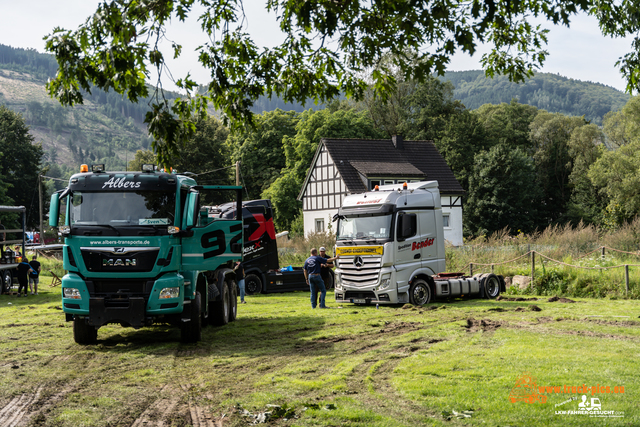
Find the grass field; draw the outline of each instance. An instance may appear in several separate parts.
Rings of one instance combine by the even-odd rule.
[[[23,298],[0,295],[0,426],[247,426],[270,416],[269,426],[394,426],[443,425],[531,426],[640,425],[638,406],[640,399],[640,306],[636,300],[577,299],[575,304],[538,297],[538,301],[474,300],[435,303],[424,307],[336,305],[328,294],[330,310],[311,310],[307,292],[246,297],[248,304],[239,306],[237,321],[221,328],[206,327],[202,342],[194,345],[179,344],[179,330],[166,326],[135,330],[118,326],[100,328],[97,346],[80,346],[73,342],[71,323],[65,323],[57,288],[48,288],[49,278],[43,276],[40,295]],[[556,414],[556,411],[577,411],[583,394],[570,389],[581,385],[624,387],[624,393],[588,393],[588,402],[598,397],[603,412],[624,412],[622,417],[608,418],[577,414]],[[536,378],[537,386],[569,386],[570,393],[543,393],[535,403],[509,401],[510,393],[525,371]]]

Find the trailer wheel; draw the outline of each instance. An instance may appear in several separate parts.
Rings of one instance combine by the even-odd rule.
[[[484,283],[486,295],[491,299],[495,298],[499,295],[500,291],[500,282],[497,276],[493,274],[489,274],[485,279]]]
[[[245,278],[245,288],[246,294],[251,295],[257,294],[261,292],[262,288],[262,284],[261,280],[257,275],[253,274],[248,274]]]
[[[229,318],[229,322],[235,321],[237,317],[237,304],[238,288],[236,283],[233,280],[231,283],[231,288],[229,294],[230,303]]]
[[[421,306],[429,303],[431,299],[431,289],[429,285],[425,280],[421,279],[417,279],[412,283],[410,290],[410,300],[413,305]]]
[[[2,286],[1,292],[0,293],[9,293],[11,292],[12,282],[12,276],[11,271],[7,270],[5,270],[0,278]]]
[[[212,324],[216,326],[221,326],[225,325],[229,322],[230,314],[230,305],[229,290],[227,282],[222,282],[220,292],[219,300],[209,302],[209,318]]]
[[[88,345],[97,343],[97,329],[87,323],[85,318],[74,317],[73,322],[73,329],[74,341],[79,344],[84,345]]]
[[[201,294],[196,291],[196,297],[191,301],[190,312],[190,321],[181,323],[181,342],[186,343],[195,343],[201,340],[202,333],[201,312]]]

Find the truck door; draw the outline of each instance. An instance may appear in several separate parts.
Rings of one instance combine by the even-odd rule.
[[[436,240],[438,236],[435,218],[435,210],[423,210],[418,213],[419,240],[417,244],[421,257],[422,267],[429,268],[436,274],[441,271],[437,271],[434,260],[438,257]]]
[[[419,225],[418,216],[416,212],[401,211],[397,213],[396,222],[396,234],[397,238],[396,247],[396,267],[398,271],[398,286],[400,287],[403,282],[405,286],[410,278],[409,276],[412,272],[421,267],[421,252],[417,247],[421,237]]]
[[[241,259],[242,247],[243,228],[241,219],[209,218],[207,207],[200,209],[200,201],[205,198],[206,192],[217,193],[226,190],[236,190],[236,197],[241,198],[241,187],[231,186],[197,186],[192,188],[186,197],[183,219],[183,228],[185,236],[182,240],[182,262],[184,270],[214,270],[221,265],[228,262]],[[236,211],[241,213],[241,208]],[[208,199],[207,204],[212,203]]]

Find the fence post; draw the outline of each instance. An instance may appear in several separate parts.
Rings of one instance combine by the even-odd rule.
[[[494,264],[491,264],[491,273],[494,273]]]
[[[625,265],[625,280],[626,290],[626,294],[628,297],[629,289],[629,265]]]
[[[473,276],[473,263],[470,263],[469,266],[470,272],[470,276]]]
[[[604,261],[605,255],[605,246],[602,246],[601,249],[601,257]]]
[[[531,286],[533,286],[535,274],[535,251],[531,251]]]

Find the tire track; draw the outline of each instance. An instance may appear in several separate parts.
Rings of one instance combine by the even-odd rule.
[[[0,427],[14,427],[23,421],[27,420],[31,414],[28,412],[29,406],[38,400],[43,387],[42,384],[36,388],[35,393],[25,393],[11,400],[5,407],[0,410]]]
[[[180,396],[176,396],[173,390],[167,385],[161,390],[161,394],[173,394],[173,397],[169,398],[159,398],[144,411],[134,422],[131,427],[155,426],[162,427],[171,425],[170,416],[173,413],[181,398]]]

